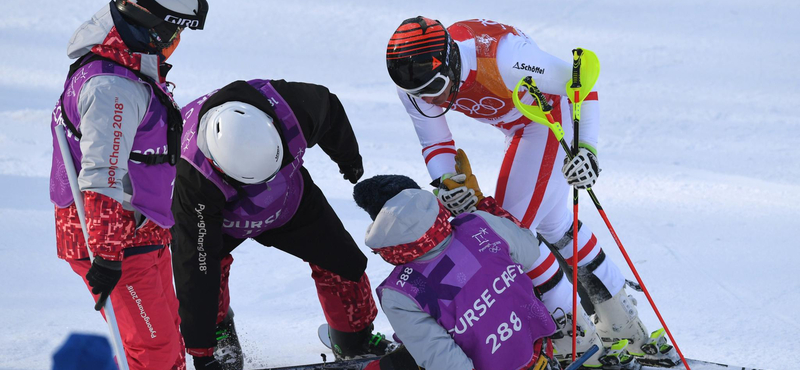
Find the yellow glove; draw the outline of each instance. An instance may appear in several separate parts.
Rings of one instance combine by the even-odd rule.
[[[455,158],[456,163],[455,167],[457,174],[463,174],[466,179],[462,181],[454,181],[457,180],[461,180],[461,176],[448,178],[443,180],[442,183],[449,191],[462,186],[465,186],[473,191],[479,203],[484,197],[479,187],[477,179],[472,172],[470,164],[467,155],[462,149],[458,149]]]

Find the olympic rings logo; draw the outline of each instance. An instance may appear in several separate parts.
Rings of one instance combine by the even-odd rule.
[[[474,100],[467,98],[458,98],[454,104],[457,109],[469,115],[474,115],[488,117],[492,117],[498,115],[501,109],[505,108],[506,104],[503,100],[493,97],[483,97],[477,102]]]

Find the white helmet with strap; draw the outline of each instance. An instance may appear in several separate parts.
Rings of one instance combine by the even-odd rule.
[[[271,117],[261,110],[252,105],[237,101],[230,101],[210,109],[201,118],[199,134],[199,140],[205,139],[205,143],[198,143],[201,147],[205,147],[214,165],[225,174],[235,180],[245,184],[255,184],[270,181],[277,173],[281,167],[284,152],[281,137]]]

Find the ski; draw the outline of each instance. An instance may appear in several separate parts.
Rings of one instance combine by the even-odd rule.
[[[257,370],[362,370],[372,361],[379,359],[379,357],[366,358],[342,361],[327,362],[312,364],[288,366],[284,367],[266,368]],[[687,359],[689,366],[692,370],[762,370],[762,369],[738,366],[724,364],[706,361],[691,359]],[[672,367],[665,367],[646,365],[642,366],[641,370],[676,369],[684,369],[683,363]]]
[[[343,370],[350,369],[363,369],[363,367],[355,367],[362,361],[364,366],[376,357],[369,359],[362,359],[339,362],[333,362],[272,369],[264,369],[267,370],[284,370],[329,369]],[[692,359],[687,359],[687,363],[692,370],[762,370],[762,369],[738,366],[724,364],[707,361]],[[672,366],[666,365],[661,365],[651,362],[637,360],[642,365],[641,370],[647,370],[670,369],[686,369],[682,363]],[[328,324],[321,324],[318,329],[318,336],[323,345],[330,349],[331,345],[330,339],[328,333]],[[336,367],[337,364],[342,364],[343,367]]]
[[[261,370],[362,370],[371,362],[380,359],[380,357],[375,357],[363,358],[350,360],[327,362],[312,364],[288,366],[284,367],[268,368],[258,369]]]
[[[762,370],[762,369],[738,366],[724,364],[712,362],[693,359],[687,359],[687,363],[692,370]],[[673,367],[657,366],[651,364],[643,365],[642,370],[661,369],[685,369],[684,365],[681,363]]]

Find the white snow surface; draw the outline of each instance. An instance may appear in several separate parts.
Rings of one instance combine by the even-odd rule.
[[[594,190],[684,354],[692,358],[767,369],[798,369],[800,282],[797,278],[800,176],[800,122],[796,117],[800,80],[797,70],[800,3],[792,1],[678,0],[663,2],[622,0],[557,2],[485,1],[277,1],[211,0],[206,30],[186,33],[171,61],[175,66],[169,78],[177,84],[176,97],[180,104],[237,79],[266,78],[318,83],[328,87],[342,99],[359,140],[367,177],[379,174],[406,174],[421,184],[429,182],[417,139],[385,69],[385,48],[389,37],[403,19],[421,14],[449,24],[462,19],[485,18],[520,27],[546,51],[567,60],[575,46],[595,51],[602,65],[600,80],[602,115],[599,156],[603,172]],[[52,353],[71,332],[106,333],[107,329],[83,283],[55,253],[53,208],[47,195],[52,147],[48,126],[70,62],[64,50],[73,30],[107,2],[101,1],[2,0],[0,23],[0,145],[0,265],[4,277],[0,297],[0,369],[49,369]],[[308,266],[296,258],[248,241],[235,251],[230,287],[247,368],[318,362],[324,349],[315,331],[324,321]],[[320,149],[312,149],[306,157],[309,170],[369,259],[367,272],[375,288],[393,268],[362,245],[369,218],[351,199],[352,187]],[[466,149],[485,193],[493,194],[503,149],[503,137],[497,130],[453,112],[447,114],[458,146]],[[615,243],[587,195],[582,192],[580,215],[627,277],[634,279]],[[635,293],[642,319],[652,331],[661,325],[643,295]],[[378,332],[393,332],[382,312],[375,323]]]

